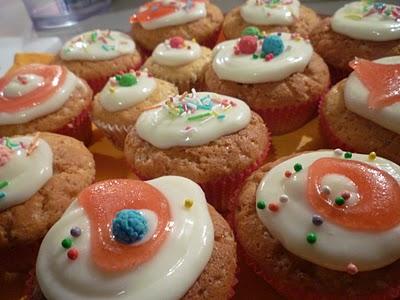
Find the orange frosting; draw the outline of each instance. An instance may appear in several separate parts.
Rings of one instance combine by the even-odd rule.
[[[335,158],[321,158],[313,163],[309,168],[307,190],[308,200],[310,204],[317,213],[336,224],[355,230],[376,231],[381,231],[388,230],[396,226],[400,223],[400,186],[396,179],[386,172],[379,169],[366,163],[352,160],[346,160]],[[321,187],[321,181],[324,176],[330,174],[339,174],[347,177],[355,183],[358,188],[359,200],[355,205],[349,206],[346,205],[338,206],[328,201],[327,196],[320,193]]]
[[[64,85],[67,73],[65,67],[53,65],[30,64],[22,67],[6,75],[0,79],[0,111],[5,112],[12,113],[38,105],[44,102],[56,92],[60,86]],[[8,97],[4,96],[4,88],[17,76],[23,76],[29,74],[33,74],[44,78],[44,84],[36,89],[21,96],[13,97]]]
[[[122,271],[135,268],[152,258],[157,252],[163,243],[167,236],[168,227],[171,219],[169,205],[167,200],[164,195],[148,183],[135,180],[121,179],[119,180],[114,180],[99,182],[82,191],[78,198],[80,204],[84,209],[89,218],[91,230],[91,256],[95,264],[100,268],[105,271],[111,272]],[[112,220],[118,212],[123,209],[147,209],[152,211],[158,216],[158,222],[157,227],[152,237],[144,243],[136,246],[124,244],[114,240],[111,231]]]
[[[349,64],[355,71],[357,76],[369,91],[368,104],[370,108],[377,109],[392,105],[393,104],[400,101],[400,64],[382,64],[362,59],[357,58]]]

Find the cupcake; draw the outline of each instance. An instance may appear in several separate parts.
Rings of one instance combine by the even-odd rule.
[[[91,126],[90,113],[92,98],[92,92],[85,82],[79,78],[62,66],[52,65],[31,64],[20,67],[0,78],[0,137],[5,136],[22,135],[39,131],[46,131],[71,136],[86,143],[90,142],[92,129]]]
[[[289,299],[394,299],[400,296],[400,245],[398,241],[400,218],[400,166],[388,160],[372,155],[355,154],[338,150],[322,150],[284,158],[276,162],[263,166],[247,180],[240,193],[234,216],[235,231],[237,239],[249,265],[282,295]]]
[[[11,137],[1,137],[0,142],[0,270],[11,271],[29,270],[34,262],[41,240],[48,230],[58,219],[71,202],[71,198],[76,196],[81,190],[93,182],[95,174],[95,167],[92,155],[82,143],[72,138],[50,133],[40,133],[40,134]]]
[[[158,104],[163,100],[169,97],[178,94],[178,90],[173,84],[153,77],[145,70],[132,73],[131,72],[111,77],[106,85],[100,93],[95,96],[93,107],[93,121],[96,125],[113,143],[118,149],[123,149],[125,138],[129,130],[135,123],[141,112],[148,108]]]
[[[257,114],[251,112],[248,106],[241,100],[213,93],[193,91],[190,95],[186,93],[180,96],[173,97],[157,107],[146,111],[140,115],[134,128],[129,132],[125,141],[124,153],[128,163],[136,175],[143,179],[151,179],[167,175],[184,176],[198,183],[205,191],[207,200],[221,212],[225,213],[232,198],[232,194],[235,189],[251,172],[264,162],[270,146],[269,133],[262,120]]]
[[[232,295],[232,287],[235,281],[236,259],[236,245],[231,229],[227,223],[211,206],[207,206],[203,191],[197,184],[185,178],[172,176],[168,176],[145,182],[126,179],[109,180],[97,183],[83,190],[63,216],[50,230],[44,239],[40,248],[36,266],[36,279],[33,283],[30,299],[144,299],[229,299]]]
[[[140,53],[137,49],[134,41],[127,35],[121,32],[108,30],[93,30],[74,37],[65,43],[61,50],[58,58],[58,62],[66,67],[78,76],[86,80],[95,93],[99,92],[107,82],[108,78],[122,72],[126,72],[132,69],[139,69],[142,64],[142,57]]]
[[[201,89],[204,84],[204,76],[206,68],[210,61],[211,61],[212,51],[205,47],[201,47],[197,42],[185,40],[181,36],[177,36],[169,39],[158,45],[153,52],[152,56],[148,58],[144,65],[155,77],[174,83],[178,88],[180,92],[191,91],[192,88]]]
[[[400,6],[365,0],[350,3],[339,9],[332,18],[326,18],[315,29],[311,36],[316,52],[320,54],[331,68],[334,75],[337,81],[347,76],[353,70],[347,64],[356,57],[372,60],[387,56],[391,56],[400,55]]]
[[[267,126],[273,135],[280,135],[298,129],[313,118],[316,114],[319,101],[328,88],[330,80],[328,68],[318,54],[314,53],[313,48],[309,42],[297,34],[281,33],[273,33],[266,36],[249,35],[243,36],[239,39],[227,41],[220,44],[214,49],[214,59],[207,69],[205,77],[206,90],[242,99],[256,112],[263,118]]]
[[[320,107],[320,116],[321,132],[332,148],[339,147],[347,150],[365,153],[374,152],[399,164],[400,164],[400,87],[399,83],[400,65],[400,56],[380,58],[374,62],[362,59],[356,59],[351,65],[354,71],[349,78],[338,83],[327,94]]]
[[[137,9],[130,19],[132,26],[131,34],[140,46],[149,51],[153,51],[158,45],[167,39],[176,36],[181,36],[186,39],[196,39],[199,44],[212,48],[215,44],[218,38],[223,21],[223,14],[219,8],[205,0],[156,0],[147,3]]]
[[[300,1],[296,0],[248,0],[241,6],[229,11],[224,20],[223,29],[224,36],[228,39],[240,38],[242,31],[248,32],[254,30],[254,26],[258,26],[259,29],[266,32],[296,32],[306,37],[308,36],[320,20],[316,13],[311,9],[300,4]]]

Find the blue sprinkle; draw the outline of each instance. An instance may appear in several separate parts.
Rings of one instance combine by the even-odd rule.
[[[0,192],[0,199],[4,198],[6,195],[6,193],[4,192]]]
[[[127,244],[131,244],[142,240],[148,231],[148,223],[143,214],[136,210],[130,209],[126,209],[118,212],[112,222],[112,233],[117,241],[121,243]]]
[[[218,114],[217,119],[221,120],[225,118],[225,115],[219,115]]]
[[[374,8],[379,11],[382,10],[384,10],[386,7],[385,3],[380,2],[376,2],[375,4],[374,2]]]
[[[273,54],[274,56],[275,57],[281,54],[284,50],[284,45],[281,37],[276,35],[270,35],[264,39],[262,47],[262,52],[266,53],[267,54]]]

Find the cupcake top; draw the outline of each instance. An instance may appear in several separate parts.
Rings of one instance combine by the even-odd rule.
[[[167,66],[172,66],[172,67],[185,65],[190,63],[200,58],[201,54],[201,47],[197,42],[185,40],[181,36],[176,36],[166,40],[158,45],[155,49],[152,54],[154,61],[160,65]]]
[[[31,64],[22,67],[0,78],[0,125],[19,124],[26,123],[30,121],[47,115],[60,109],[69,98],[71,94],[79,84],[84,84],[75,75],[62,66],[54,65]]]
[[[97,29],[97,30],[86,32],[80,35],[74,37],[65,43],[60,53],[60,57],[64,60],[70,61],[71,60],[87,60],[92,61],[112,59],[127,54],[133,54],[136,50],[135,42],[127,35],[121,32],[108,30],[101,30]]]
[[[41,289],[47,299],[176,299],[183,297],[200,275],[210,259],[214,243],[214,229],[203,192],[197,184],[183,177],[168,176],[145,182],[126,179],[114,180],[99,182],[83,190],[62,217],[49,231],[43,241],[39,252],[36,269],[37,278]]]
[[[300,8],[300,2],[297,0],[247,0],[245,4],[241,6],[240,11],[241,17],[247,22],[251,24],[260,25],[292,25],[299,16]]]
[[[156,147],[162,149],[167,149],[172,147],[183,146],[189,147],[207,144],[223,136],[234,133],[244,128],[249,124],[251,117],[251,112],[248,106],[242,101],[238,99],[213,93],[205,92],[197,92],[193,89],[191,94],[186,93],[173,97],[159,105],[142,113],[136,123],[136,130],[138,135],[144,140]]]
[[[205,0],[156,0],[147,3],[139,8],[137,12],[131,17],[130,22],[133,23],[139,23],[144,29],[149,30],[171,26],[180,25],[192,22],[207,16],[207,13]]]
[[[115,112],[124,110],[133,106],[145,100],[153,92],[157,85],[155,79],[145,70],[133,72],[135,71],[111,77],[99,95],[99,100],[104,109],[110,112]]]
[[[373,62],[362,59],[356,59],[350,64],[354,70],[345,83],[344,93],[345,105],[351,111],[381,126],[400,135],[400,56],[392,56],[379,59]]]
[[[364,0],[350,3],[339,9],[334,15],[331,21],[332,29],[336,32],[359,40],[378,41],[388,41],[400,39],[400,6],[388,4],[381,2],[377,2],[370,0]]]
[[[36,193],[53,175],[53,154],[49,145],[37,135],[35,136],[22,136],[10,138],[6,137],[0,138],[0,212],[10,207],[23,203]]]
[[[326,268],[355,274],[359,271],[369,271],[389,265],[400,258],[400,245],[397,240],[400,233],[400,166],[388,160],[376,156],[374,152],[368,155],[354,154],[337,149],[305,153],[291,158],[273,167],[262,179],[256,194],[257,202],[256,206],[258,217],[272,235],[290,252],[308,261]]]
[[[294,73],[303,72],[310,61],[313,54],[313,49],[309,41],[302,38],[299,34],[292,33],[274,33],[266,35],[260,33],[255,27],[244,30],[245,35],[238,39],[227,41],[220,44],[214,49],[214,57],[212,66],[219,79],[232,81],[240,83],[250,84],[281,81]]]

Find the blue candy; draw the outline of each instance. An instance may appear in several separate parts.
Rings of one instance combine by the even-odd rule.
[[[275,56],[277,56],[281,54],[284,50],[284,45],[281,37],[277,35],[270,35],[264,39],[262,47],[262,52],[268,55],[268,54],[272,54]]]
[[[148,223],[144,216],[139,211],[130,209],[126,209],[118,212],[112,222],[112,233],[116,241],[126,244],[131,244],[142,240],[148,231]]]

